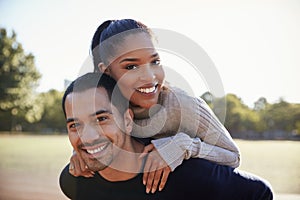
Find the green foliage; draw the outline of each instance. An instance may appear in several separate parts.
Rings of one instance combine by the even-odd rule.
[[[260,127],[259,123],[260,121],[260,117],[257,112],[255,112],[245,105],[240,98],[233,94],[230,94],[226,95],[226,106],[227,104],[226,111],[226,115],[225,126],[231,131],[239,132],[248,130],[259,131]]]
[[[43,105],[43,113],[41,119],[38,124],[39,130],[60,132],[65,131],[65,118],[62,110],[61,101],[63,96],[63,92],[60,92],[56,90],[51,90],[47,92],[39,94],[39,98],[41,102]]]
[[[65,121],[61,107],[61,100],[63,93],[55,90],[51,90],[48,92],[39,94],[35,93],[35,90],[38,85],[38,81],[41,76],[34,64],[34,56],[31,54],[26,54],[23,49],[21,44],[17,41],[15,31],[10,36],[5,29],[1,28],[0,31],[0,88],[0,129],[3,131],[17,130],[30,131],[65,131]]]
[[[283,131],[287,133],[291,133],[294,135],[300,135],[300,104],[292,104],[280,99],[278,103],[270,104],[268,103],[266,98],[262,97],[257,100],[254,104],[255,105],[253,109],[250,108],[243,103],[241,99],[234,94],[228,94],[222,98],[215,98],[211,93],[207,92],[201,96],[208,104],[220,119],[220,111],[223,105],[223,110],[227,109],[226,110],[224,126],[232,133],[243,133],[251,131],[257,133],[261,133],[271,131]]]
[[[300,105],[298,104],[291,104],[281,99],[279,102],[271,105],[269,105],[263,110],[261,112],[262,117],[267,124],[268,129],[271,130],[283,130],[291,132],[294,131],[296,132],[300,130],[299,129],[298,125],[300,121]]]
[[[17,41],[15,32],[12,32],[11,36],[8,35],[6,30],[0,27],[0,100],[0,117],[5,120],[1,120],[0,125],[2,130],[11,130],[16,128],[18,124],[21,124],[23,119],[27,122],[32,123],[40,119],[40,114],[39,116],[40,109],[36,102],[34,91],[38,84],[38,81],[41,76],[37,70],[34,63],[34,56],[31,54],[26,54],[23,49],[21,44]]]

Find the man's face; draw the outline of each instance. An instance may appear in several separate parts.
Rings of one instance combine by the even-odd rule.
[[[130,116],[127,117],[128,111],[125,112],[124,116],[120,114],[118,110],[110,102],[106,90],[101,87],[99,88],[94,88],[81,92],[74,92],[69,94],[66,99],[65,106],[67,122],[67,127],[69,139],[74,149],[85,162],[90,170],[97,171],[102,170],[111,164],[118,154],[124,145],[125,141],[125,137],[131,137],[125,133],[131,132],[131,128]]]

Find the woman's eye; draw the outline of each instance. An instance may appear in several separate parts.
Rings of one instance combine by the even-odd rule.
[[[137,65],[127,65],[126,68],[128,70],[132,70],[137,68]]]
[[[155,65],[160,65],[160,60],[158,59],[156,60],[155,60],[150,64]]]

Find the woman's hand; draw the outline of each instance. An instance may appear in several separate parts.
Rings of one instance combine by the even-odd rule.
[[[171,172],[171,169],[158,153],[153,144],[146,145],[141,156],[139,157],[145,157],[148,153],[148,155],[144,168],[143,180],[143,184],[146,185],[146,193],[152,192],[153,193],[158,189],[160,192],[164,187],[165,185],[170,172]]]
[[[83,159],[75,152],[77,151],[73,151],[73,154],[70,160],[69,169],[69,173],[76,177],[81,176],[83,176],[87,178],[92,177],[94,176],[94,172],[88,169],[88,167],[85,163]]]

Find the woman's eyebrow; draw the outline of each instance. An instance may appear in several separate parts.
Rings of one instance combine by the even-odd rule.
[[[151,58],[158,57],[160,55],[158,53],[154,53],[151,57]]]
[[[137,58],[124,58],[126,59],[122,59],[119,63],[128,62],[133,62],[141,60]]]
[[[138,58],[126,58],[122,59],[119,63],[128,62],[133,62],[141,60]],[[151,55],[150,58],[158,57],[160,55],[157,53],[155,53]]]

